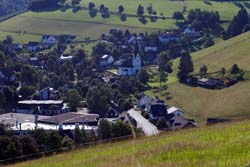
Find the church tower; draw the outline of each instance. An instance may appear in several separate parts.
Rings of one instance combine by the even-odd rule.
[[[133,58],[133,65],[135,69],[136,67],[136,70],[139,70],[141,67],[141,58],[139,52],[139,47],[137,42],[136,41],[136,45],[134,49]]]

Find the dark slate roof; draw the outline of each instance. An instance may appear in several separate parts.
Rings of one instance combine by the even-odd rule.
[[[39,45],[39,42],[30,42],[29,41],[28,46],[35,46]]]
[[[71,124],[86,122],[94,122],[98,120],[99,116],[100,115],[95,114],[91,114],[75,113],[66,113],[64,114],[63,114],[52,116],[51,117],[39,120],[39,122],[43,123],[56,124],[60,122],[60,123]]]
[[[134,67],[133,64],[132,59],[130,58],[128,59],[121,64],[120,67],[127,68],[133,68]]]

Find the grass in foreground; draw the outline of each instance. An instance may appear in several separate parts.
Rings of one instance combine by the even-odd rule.
[[[180,167],[184,166],[189,167],[199,166],[208,167],[240,167],[250,165],[250,123],[249,119],[244,121],[224,124],[208,127],[197,128],[168,133],[164,133],[161,135],[152,137],[107,144],[100,145],[86,149],[82,149],[37,160],[21,163],[9,166],[10,167],[61,167],[70,167],[74,166],[81,167],[143,167]]]

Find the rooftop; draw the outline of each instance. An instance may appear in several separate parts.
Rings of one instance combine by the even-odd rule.
[[[61,100],[25,100],[23,101],[19,101],[18,104],[22,104],[35,105],[45,105],[43,104],[47,105],[51,105],[55,104],[53,105],[61,104],[64,102]]]
[[[34,123],[35,121],[35,116],[31,114],[27,114],[15,113],[8,113],[0,115],[0,123],[7,124],[12,125],[10,126],[15,126],[17,122],[18,123],[22,123],[29,122]],[[41,119],[48,118],[48,116],[40,116],[39,114],[38,120]]]
[[[78,113],[76,113],[70,112],[72,113],[68,113],[52,116],[44,119],[40,119],[39,122],[51,124],[63,123],[68,124],[72,124],[86,122],[93,122],[98,120],[99,115],[95,114]]]

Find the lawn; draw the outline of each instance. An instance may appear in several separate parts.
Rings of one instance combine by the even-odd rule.
[[[39,41],[41,40],[41,36],[40,35],[36,35],[28,34],[21,32],[23,33],[13,32],[8,32],[0,31],[0,40],[2,40],[6,39],[7,34],[8,35],[11,35],[13,38],[14,39],[14,43],[19,43],[24,44],[29,42],[30,41]]]
[[[161,30],[168,28],[176,28],[175,20],[169,19],[163,20],[159,19],[155,22],[148,21],[146,24],[142,24],[136,17],[128,17],[124,22],[120,20],[119,16],[111,14],[110,18],[103,19],[99,12],[95,18],[90,17],[88,11],[82,10],[75,13],[70,9],[63,12],[62,11],[42,12],[29,12],[22,14],[0,23],[0,31],[10,32],[10,33],[18,31],[25,32],[28,34],[36,35],[51,34],[73,34],[83,38],[87,37],[98,38],[103,33],[107,33],[111,28],[115,28],[123,30],[128,29],[133,32],[151,32]],[[120,1],[114,0],[91,0],[96,3],[96,7],[99,7],[102,3],[112,11],[117,11],[120,4],[124,5],[125,11],[123,12],[130,14],[135,14],[139,4],[143,5],[145,10],[145,14],[147,14],[146,8],[152,3],[154,11],[155,10],[159,16],[161,12],[165,16],[171,17],[175,11],[181,11],[184,5],[184,3],[180,1],[160,0],[152,1],[154,0],[118,0]],[[188,10],[196,8],[200,8],[206,10],[219,11],[222,19],[225,20],[231,20],[240,8],[232,2],[218,2],[210,1],[211,5],[206,4],[202,1],[185,1]],[[81,6],[88,6],[89,1],[82,0]],[[243,6],[246,2],[242,3]]]
[[[36,160],[21,163],[9,166],[10,167],[61,167],[124,167],[180,167],[184,166],[189,167],[199,166],[208,167],[240,167],[250,165],[250,120],[245,120],[243,121],[224,124],[208,127],[203,127],[167,133],[166,132],[158,136],[150,137],[143,137],[138,139],[106,144],[99,145],[85,149],[81,149],[74,151]]]
[[[171,76],[169,80],[174,82],[167,83],[168,89],[159,93],[159,92],[150,91],[146,92],[151,96],[158,96],[164,100],[166,100],[166,103],[183,109],[188,117],[193,118],[199,121],[204,120],[209,117],[225,117],[230,118],[250,116],[250,84],[249,80],[244,81],[237,84],[231,87],[221,90],[210,90],[202,88],[196,87],[192,87],[182,84],[178,83],[176,77]],[[194,63],[195,71],[198,72],[199,68],[203,64],[207,66],[210,72],[217,71],[224,67],[229,70],[235,62],[241,68],[249,71],[250,57],[249,47],[250,43],[250,32],[246,33],[226,41],[220,43],[212,47],[196,52],[192,54],[192,58]],[[178,59],[173,62],[174,66],[174,74],[176,74],[179,60]],[[157,80],[152,78],[153,83],[148,83],[151,85],[158,84]],[[173,98],[169,100],[165,98],[170,96]]]

